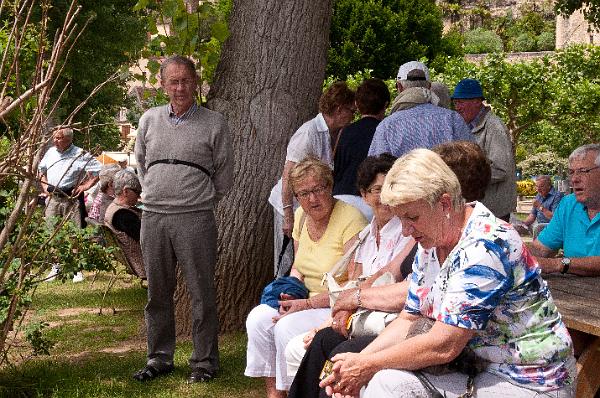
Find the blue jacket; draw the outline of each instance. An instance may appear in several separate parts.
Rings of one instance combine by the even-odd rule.
[[[279,302],[281,293],[289,294],[290,295],[297,299],[301,299],[308,298],[308,290],[303,283],[298,278],[290,276],[284,276],[276,279],[267,285],[264,289],[262,294],[260,304],[266,304],[276,309],[279,308]]]

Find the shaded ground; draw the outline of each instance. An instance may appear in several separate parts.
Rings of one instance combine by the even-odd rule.
[[[11,357],[12,365],[0,369],[0,398],[59,397],[63,398],[100,397],[237,397],[258,398],[264,395],[261,382],[244,377],[246,336],[243,332],[220,336],[221,371],[213,383],[190,385],[185,383],[188,373],[187,361],[191,353],[191,344],[186,341],[178,343],[175,361],[176,370],[170,375],[148,383],[138,383],[130,376],[145,363],[145,340],[143,324],[143,309],[147,292],[141,289],[138,282],[126,276],[121,276],[104,301],[100,301],[109,280],[109,275],[101,275],[93,284],[90,276],[81,284],[49,282],[39,287],[27,321],[40,321],[49,323],[43,334],[54,343],[50,356],[31,357],[31,349],[25,345],[23,332],[17,335]]]

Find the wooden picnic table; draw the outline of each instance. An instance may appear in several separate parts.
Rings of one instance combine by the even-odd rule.
[[[594,398],[596,392],[600,386],[600,277],[584,277],[571,275],[551,274],[543,277],[548,283],[553,298],[566,325],[569,329],[584,333],[593,337],[582,352],[577,361],[578,384],[576,398]]]

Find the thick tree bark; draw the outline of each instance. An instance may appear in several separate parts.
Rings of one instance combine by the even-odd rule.
[[[270,190],[280,176],[283,167],[287,142],[296,129],[304,122],[315,116],[324,78],[332,4],[332,0],[319,1],[309,0],[235,0],[229,23],[230,36],[225,44],[209,96],[208,107],[226,115],[229,124],[235,155],[235,172],[234,187],[220,204],[217,213],[219,224],[219,259],[216,271],[217,297],[221,331],[242,329],[246,315],[257,302],[266,283],[273,278],[273,247],[272,208],[268,202]],[[180,283],[176,293],[178,329],[180,335],[189,334],[189,302],[184,291],[184,284]]]

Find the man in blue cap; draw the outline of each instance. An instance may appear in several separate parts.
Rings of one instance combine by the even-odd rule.
[[[492,112],[490,107],[484,104],[484,95],[479,81],[472,79],[463,79],[457,84],[452,98],[455,109],[464,119],[479,145],[484,151],[491,162],[492,176],[483,200],[484,205],[490,209],[495,216],[508,222],[510,218],[510,213],[515,209],[517,196],[514,154],[507,126]]]

